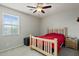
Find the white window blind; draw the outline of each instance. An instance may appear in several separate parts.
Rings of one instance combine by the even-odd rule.
[[[3,17],[3,35],[18,35],[19,33],[19,16],[16,16],[8,14],[4,14]]]

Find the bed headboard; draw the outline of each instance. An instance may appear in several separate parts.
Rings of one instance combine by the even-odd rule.
[[[47,29],[47,33],[57,33],[64,34],[67,38],[68,36],[68,28],[66,27],[62,28],[49,28]]]

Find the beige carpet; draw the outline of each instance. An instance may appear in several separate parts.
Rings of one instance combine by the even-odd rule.
[[[20,47],[13,49],[0,53],[0,56],[45,56],[40,53],[34,50],[32,50],[27,46],[24,46]],[[79,56],[79,51],[73,49],[67,48],[62,48],[60,55],[61,56]]]
[[[0,53],[0,56],[42,56],[42,54],[38,53],[38,52],[31,49],[27,46],[23,46],[21,47],[20,47],[13,49]]]

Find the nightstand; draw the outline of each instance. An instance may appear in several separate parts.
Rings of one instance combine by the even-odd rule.
[[[70,48],[77,49],[79,48],[77,48],[78,40],[79,39],[75,38],[67,37],[65,41],[65,46]]]
[[[29,46],[30,42],[29,44],[30,41],[30,38],[29,37],[25,37],[27,38],[24,38],[24,45]]]

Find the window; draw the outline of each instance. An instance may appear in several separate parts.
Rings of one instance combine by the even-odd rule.
[[[3,35],[18,35],[19,33],[19,17],[17,16],[12,15],[8,14],[4,14],[3,17]]]

